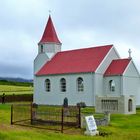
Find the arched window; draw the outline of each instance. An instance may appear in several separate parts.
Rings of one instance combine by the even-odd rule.
[[[44,50],[43,49],[43,45],[41,45],[40,51],[42,54]]]
[[[114,80],[110,80],[109,83],[109,87],[110,91],[114,92],[115,90],[115,81]]]
[[[49,92],[51,91],[51,83],[49,79],[46,79],[45,82],[46,91]]]
[[[60,88],[61,92],[66,92],[66,81],[63,77],[60,81]]]
[[[78,79],[77,77],[77,88],[78,92],[80,92],[84,91],[84,83],[83,78],[79,77]]]
[[[129,99],[128,102],[128,111],[131,112],[132,110],[132,99]]]

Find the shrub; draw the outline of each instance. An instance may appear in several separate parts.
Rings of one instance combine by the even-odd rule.
[[[86,106],[85,102],[80,102],[76,104],[78,105],[76,106],[83,108],[87,107]]]

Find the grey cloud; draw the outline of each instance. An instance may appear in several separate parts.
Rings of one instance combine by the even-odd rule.
[[[31,68],[27,66],[23,66],[15,65],[11,64],[11,65],[7,63],[8,64],[5,64],[1,63],[0,72],[0,76],[5,77],[23,77],[29,79],[31,78],[31,75],[33,75],[33,72]]]
[[[19,75],[25,77],[33,77],[32,70],[33,72],[33,60],[37,53],[37,44],[41,37],[48,18],[48,10],[52,11],[51,15],[58,34],[63,44],[62,48],[63,50],[72,49],[79,47],[87,47],[93,44],[113,43],[117,43],[124,42],[130,46],[140,49],[140,42],[139,38],[140,34],[140,11],[139,4],[140,6],[140,1],[136,0],[104,0],[85,0],[75,0],[68,1],[62,0],[61,1],[55,0],[50,1],[48,0],[26,0],[22,1],[14,0],[5,0],[0,2],[1,7],[0,10],[0,16],[1,20],[0,25],[0,62],[1,66],[0,71],[0,75],[12,75],[14,76]],[[135,58],[137,63],[139,58]]]

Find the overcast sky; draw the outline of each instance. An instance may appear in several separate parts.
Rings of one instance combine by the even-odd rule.
[[[33,61],[37,54],[37,44],[40,40],[47,22],[49,14],[48,10],[51,10],[51,16],[59,38],[62,43],[62,50],[67,50],[110,44],[114,44],[118,52],[122,58],[128,58],[128,49],[130,48],[132,51],[132,58],[138,69],[140,71],[140,0],[68,0],[5,0],[1,0],[0,3],[0,69],[0,76],[7,77],[12,77],[33,78]]]

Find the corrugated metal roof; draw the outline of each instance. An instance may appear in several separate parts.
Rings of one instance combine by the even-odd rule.
[[[109,66],[104,74],[104,76],[109,76],[118,75],[122,75],[124,72],[126,68],[131,60],[132,59],[127,59],[129,58],[125,59],[119,59],[113,60]]]
[[[101,46],[89,48],[75,50],[59,52],[48,62],[39,70],[36,75],[38,76],[43,75],[48,75],[61,74],[76,73],[80,73],[95,72],[98,67],[104,58],[112,47],[114,45],[107,45],[105,46]]]

